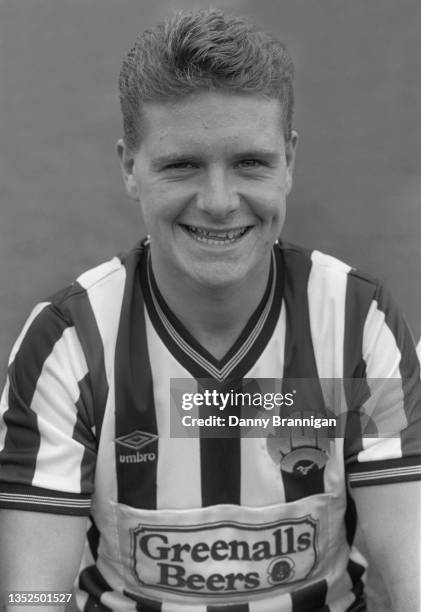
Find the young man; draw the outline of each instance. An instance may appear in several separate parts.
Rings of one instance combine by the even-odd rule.
[[[180,14],[139,37],[123,64],[120,83],[125,138],[117,146],[127,192],[140,203],[149,238],[130,252],[84,274],[70,287],[35,308],[13,350],[1,408],[0,488],[3,590],[8,591],[69,591],[81,561],[87,515],[91,517],[77,584],[79,610],[161,610],[167,612],[285,612],[365,610],[363,587],[366,562],[352,546],[357,512],[370,550],[388,583],[396,611],[419,611],[420,373],[414,345],[405,324],[379,284],[331,257],[278,242],[284,221],[286,198],[291,188],[297,136],[292,129],[292,63],[284,46],[238,19],[215,11]],[[244,407],[234,403],[237,391],[276,388],[281,385],[277,415],[286,421],[294,412],[333,415],[342,420],[336,437],[324,436],[315,428],[242,435],[237,420]],[[180,437],[175,425],[180,387],[197,401],[196,418],[223,413],[220,430],[200,427]],[[224,396],[224,412],[216,403]]]

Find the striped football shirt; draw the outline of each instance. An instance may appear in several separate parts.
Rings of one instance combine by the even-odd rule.
[[[274,246],[266,292],[235,343],[222,359],[217,359],[197,342],[169,308],[155,283],[147,243],[80,276],[74,284],[34,308],[12,351],[0,410],[0,507],[91,516],[84,556],[76,584],[78,608],[87,612],[97,610],[187,612],[356,612],[365,609],[363,590],[366,562],[353,545],[356,523],[352,488],[420,479],[421,395],[420,370],[413,339],[389,296],[378,283],[332,257],[279,242]],[[243,430],[239,420],[251,413],[232,399],[253,389],[253,397],[265,395],[272,389],[280,393],[285,402],[254,414],[284,419],[285,425],[254,435],[251,428]],[[223,412],[200,404],[190,411],[179,408],[183,388],[189,396],[228,397]],[[311,414],[335,419],[334,435],[314,426],[288,428],[288,419]],[[183,415],[202,420],[213,414],[225,419],[223,428],[194,426],[183,431],[176,427]],[[229,418],[233,424],[225,435]]]

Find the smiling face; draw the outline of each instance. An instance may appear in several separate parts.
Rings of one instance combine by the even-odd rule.
[[[126,150],[122,141],[117,144],[128,194],[139,201],[147,232],[151,237],[152,264],[158,282],[176,284],[181,288],[192,284],[196,287],[232,287],[241,282],[252,282],[267,274],[271,248],[284,225],[286,197],[291,187],[296,138],[295,133],[290,142],[285,143],[281,125],[281,111],[278,101],[253,94],[216,92],[197,93],[176,101],[146,103],[142,119],[142,140],[138,151],[133,154]]]

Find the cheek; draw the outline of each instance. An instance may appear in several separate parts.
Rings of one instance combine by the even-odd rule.
[[[175,186],[165,184],[161,185],[152,184],[151,186],[143,185],[140,191],[139,203],[145,217],[152,223],[167,222],[171,222],[175,220],[177,216],[181,213],[186,204],[186,199],[183,194],[180,194],[180,189]]]
[[[160,240],[161,235],[163,238],[164,242],[168,242],[169,233],[173,231],[174,224],[178,216],[176,211],[176,207],[164,204],[161,201],[153,199],[140,201],[140,205],[141,215],[146,231],[149,235],[153,236],[155,240]]]
[[[277,206],[284,201],[289,189],[289,185],[287,179],[286,174],[283,172],[266,180],[249,181],[246,188],[248,190],[243,193],[247,193],[249,198],[255,202],[257,206],[272,208]]]
[[[254,213],[264,221],[269,222],[275,222],[285,217],[285,195],[281,192],[275,189],[274,189],[259,197],[253,199],[253,207]]]
[[[256,215],[260,218],[265,225],[270,235],[270,239],[278,237],[284,225],[286,214],[286,197],[284,193],[277,189],[273,189],[270,194],[266,194],[266,198],[260,200],[259,204],[257,204],[254,210]]]
[[[271,216],[274,220],[282,223],[285,217],[286,203],[286,197],[289,191],[288,185],[285,179],[274,184],[271,189],[267,191],[266,206],[267,214]]]

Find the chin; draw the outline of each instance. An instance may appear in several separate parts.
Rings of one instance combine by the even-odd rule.
[[[228,265],[208,265],[205,269],[193,271],[190,268],[189,275],[197,284],[210,289],[221,289],[236,285],[242,281],[247,275],[247,271],[243,270],[241,266],[232,267]]]

